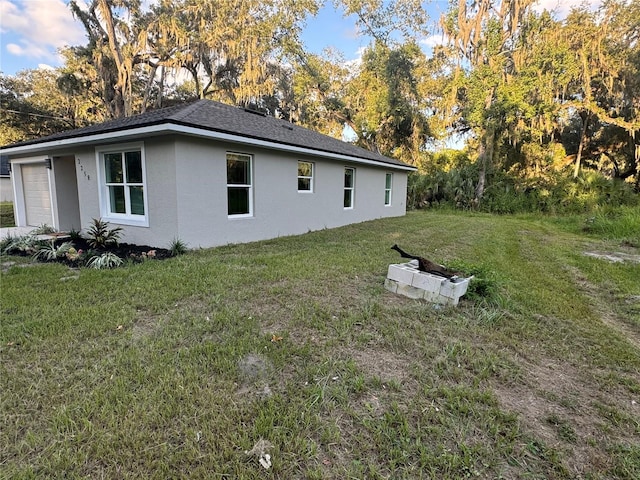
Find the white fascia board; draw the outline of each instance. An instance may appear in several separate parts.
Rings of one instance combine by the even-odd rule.
[[[75,146],[88,145],[110,141],[144,137],[149,135],[168,134],[181,134],[225,141],[235,143],[303,154],[311,156],[329,158],[361,164],[373,165],[396,170],[413,171],[418,170],[414,167],[399,165],[347,155],[317,150],[313,149],[246,137],[239,135],[225,133],[169,123],[162,124],[70,138],[4,149],[0,151],[3,155],[24,154],[36,153],[49,150]]]

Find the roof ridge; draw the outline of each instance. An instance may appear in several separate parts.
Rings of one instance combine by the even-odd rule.
[[[183,108],[178,109],[175,113],[166,117],[175,120],[181,120],[187,116],[193,113],[204,105],[204,104],[210,100],[204,99],[199,99],[199,100],[189,103],[183,106]]]
[[[117,119],[39,138],[3,146],[0,150],[3,154],[5,149],[30,149],[34,151],[51,143],[56,148],[63,144],[74,144],[76,138],[98,136],[96,141],[109,141],[111,132],[123,132],[112,137],[127,137],[127,131],[142,128],[151,134],[164,128],[172,129],[171,124],[196,129],[183,131],[181,133],[198,135],[197,131],[216,132],[246,139],[248,144],[254,144],[255,141],[266,142],[275,148],[279,145],[303,148],[323,154],[344,155],[356,159],[371,160],[391,165],[408,166],[404,162],[358,146],[344,140],[308,128],[287,119],[270,115],[260,116],[251,114],[240,107],[209,99],[196,99],[191,101],[145,112],[134,116]]]

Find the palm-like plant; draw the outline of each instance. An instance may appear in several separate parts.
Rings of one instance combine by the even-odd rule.
[[[91,247],[97,249],[101,249],[103,250],[111,246],[117,246],[122,231],[122,227],[109,228],[109,224],[99,219],[93,219],[91,225],[87,231],[88,242]]]
[[[52,261],[62,257],[66,255],[70,250],[73,246],[71,242],[65,242],[58,246],[55,245],[55,240],[51,240],[50,242],[42,245],[38,248],[32,258],[45,261]]]
[[[122,265],[123,261],[122,259],[112,252],[106,252],[99,255],[93,256],[87,264],[87,267],[97,269],[114,268]]]

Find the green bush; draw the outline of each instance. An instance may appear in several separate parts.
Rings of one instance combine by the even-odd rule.
[[[40,248],[43,243],[43,241],[37,239],[35,235],[30,234],[26,235],[14,237],[9,236],[2,241],[2,254],[6,254],[9,255],[15,253],[32,255]]]
[[[567,214],[589,213],[603,206],[639,205],[639,195],[634,192],[632,186],[624,182],[607,178],[599,172],[587,171],[575,178],[567,171],[558,171],[542,173],[536,176],[525,176],[516,169],[509,172],[495,172],[488,175],[484,194],[479,206],[482,211],[501,214],[530,213]],[[446,166],[447,170],[434,167],[410,174],[408,182],[407,205],[409,209],[427,208],[446,205],[460,209],[474,208],[475,187],[478,181],[477,167],[459,158],[454,167]]]
[[[475,194],[475,186],[477,182],[477,168],[473,165],[469,165],[459,168],[455,168],[447,171],[439,170],[434,170],[428,173],[413,172],[408,177],[407,205],[409,209],[416,209],[439,206],[450,206],[462,209],[467,209],[472,207]]]

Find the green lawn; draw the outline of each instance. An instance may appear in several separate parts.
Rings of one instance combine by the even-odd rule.
[[[0,202],[0,227],[11,227],[15,226],[14,214],[13,207],[13,202]]]
[[[70,270],[58,264],[31,265],[22,258],[4,258],[1,282],[0,375],[0,478],[157,478],[214,479],[483,478],[584,479],[640,478],[640,264],[610,263],[582,252],[640,253],[634,242],[580,232],[583,219],[521,218],[455,213],[412,212],[406,216],[263,242],[196,251],[166,261],[150,261],[113,270]],[[463,299],[457,308],[438,308],[389,293],[382,288],[387,266],[400,260],[392,244],[442,263],[464,265],[482,273],[489,296]],[[249,451],[260,441],[273,464],[267,471]]]

